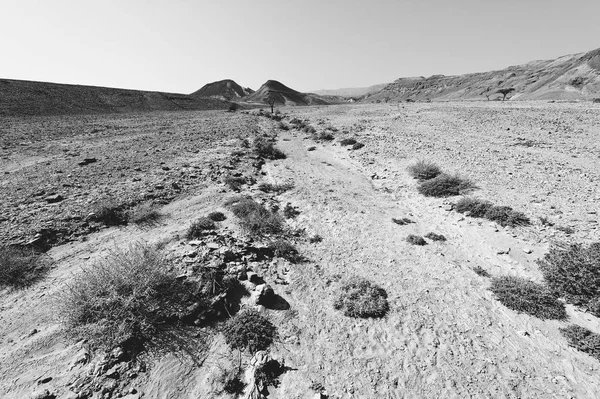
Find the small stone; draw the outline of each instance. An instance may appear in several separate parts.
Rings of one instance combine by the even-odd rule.
[[[46,389],[44,390],[35,391],[31,394],[30,399],[55,399],[56,397],[55,395],[51,394],[49,390]]]
[[[531,254],[533,251],[529,248],[523,248],[523,252],[527,254]]]
[[[85,159],[77,164],[80,166],[84,166],[93,163],[97,162],[97,159],[95,158],[83,158]]]
[[[505,254],[509,254],[510,250],[509,246],[508,248],[503,248],[497,249],[497,254],[500,255]]]
[[[44,378],[43,378],[39,380],[38,379],[38,384],[44,384],[50,382],[52,379],[52,377],[46,377]]]
[[[219,244],[214,242],[211,242],[206,244],[206,247],[212,250],[216,250],[220,248],[220,246]]]
[[[51,195],[46,197],[45,200],[48,203],[56,203],[60,202],[64,200],[64,197],[58,194],[54,194],[56,195]]]

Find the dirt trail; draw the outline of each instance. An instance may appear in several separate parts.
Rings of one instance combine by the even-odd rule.
[[[597,361],[568,347],[557,328],[565,323],[540,320],[513,312],[501,306],[487,289],[488,281],[470,269],[479,265],[493,274],[513,274],[537,279],[539,274],[533,260],[543,252],[541,248],[511,235],[444,209],[442,200],[427,199],[417,194],[415,184],[404,171],[409,159],[388,167],[398,171],[395,177],[382,183],[367,176],[364,170],[349,159],[346,151],[329,145],[310,152],[305,150],[312,144],[289,132],[281,136],[280,146],[288,156],[286,160],[267,165],[269,178],[278,181],[290,179],[296,183],[296,189],[283,195],[303,212],[297,222],[325,238],[323,242],[302,250],[313,263],[297,266],[288,293],[292,307],[298,311],[297,318],[287,323],[287,341],[298,345],[283,345],[282,352],[290,366],[299,368],[301,374],[290,372],[284,376],[280,397],[301,397],[310,380],[320,382],[331,392],[342,397],[462,398],[513,397],[525,398],[554,397],[595,398],[600,390]],[[393,311],[384,320],[357,320],[345,317],[333,309],[332,304],[338,283],[336,275],[365,277],[386,288]],[[412,246],[404,241],[408,234],[425,234],[431,231],[445,235],[449,240],[442,244],[431,243],[423,247]],[[577,313],[570,308],[570,319],[598,331],[597,319]],[[390,218],[407,216],[417,223],[405,226],[394,225]],[[498,248],[512,248],[508,255],[498,255]],[[533,248],[533,254],[527,255],[522,248]]]

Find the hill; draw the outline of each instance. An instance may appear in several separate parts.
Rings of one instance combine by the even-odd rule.
[[[283,105],[324,105],[339,102],[332,98],[325,98],[316,94],[310,93],[302,93],[292,89],[277,81],[273,80],[268,80],[255,92],[247,96],[244,100],[247,102],[266,103],[268,95],[271,93],[276,97],[276,104]]]
[[[587,100],[600,96],[600,49],[589,52],[563,56],[552,60],[535,61],[495,71],[454,76],[434,75],[428,78],[422,77],[401,78],[391,83],[378,92],[366,97],[365,102],[387,101],[397,101],[409,99],[418,100],[480,100],[501,98],[503,96],[495,92],[502,88],[513,88],[514,90],[509,97],[514,100]]]
[[[219,97],[227,100],[238,99],[253,93],[251,89],[242,87],[234,81],[229,79],[209,83],[189,96],[196,97]]]
[[[101,87],[61,84],[42,82],[0,79],[0,116],[49,115],[121,113],[127,112],[154,111],[225,109],[229,104],[219,99],[194,97],[182,94],[132,90]]]
[[[349,88],[331,89],[327,89],[314,91],[315,94],[322,95],[336,96],[347,97],[359,97],[371,94],[378,92],[390,83],[384,83],[365,87]]]

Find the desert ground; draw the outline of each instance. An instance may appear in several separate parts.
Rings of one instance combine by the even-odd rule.
[[[559,330],[573,323],[600,334],[599,318],[567,303],[567,320],[547,320],[506,308],[489,289],[490,277],[510,275],[543,282],[538,263],[554,242],[590,244],[599,241],[600,165],[600,103],[473,102],[368,104],[279,108],[280,122],[258,111],[194,111],[88,116],[5,118],[0,129],[0,237],[4,243],[38,251],[48,266],[41,278],[26,287],[4,287],[0,292],[0,397],[5,398],[355,398],[597,398],[600,391],[600,360],[571,346]],[[115,348],[99,349],[80,337],[74,337],[64,319],[62,301],[70,285],[114,251],[142,243],[157,246],[167,255],[179,280],[192,281],[197,270],[210,266],[236,277],[247,292],[236,308],[257,310],[278,329],[270,348],[255,353],[232,349],[221,328],[227,320],[187,325],[185,342],[148,349],[133,357],[115,354]],[[406,168],[420,160],[432,161],[446,172],[468,178],[478,187],[470,195],[522,211],[532,222],[512,228],[457,212],[453,206],[462,196],[424,197]],[[295,209],[297,214],[284,217],[289,240],[296,247],[301,259],[291,259],[265,250],[273,236],[251,236],[241,226],[226,200],[245,194],[270,209]],[[389,309],[383,317],[351,318],[334,305],[346,280],[363,277],[386,291]],[[146,202],[162,214],[154,223],[108,226],[97,218],[98,207],[108,202],[125,211]],[[216,210],[228,218],[191,240],[185,235],[194,220]],[[256,371],[266,357],[283,365],[275,380],[256,390]],[[254,153],[251,144],[256,137],[271,138],[286,158],[271,160]],[[239,367],[244,387],[237,394],[224,391],[226,376]],[[427,241],[427,245],[411,245],[405,238],[430,233],[442,234],[447,241]],[[277,307],[260,304],[267,283],[278,298]],[[263,192],[259,183],[288,185],[287,192]],[[340,140],[352,138],[365,145],[361,148],[341,145]],[[314,134],[294,127],[294,119],[314,128]],[[239,188],[227,183],[228,176],[243,179]],[[409,218],[411,223],[400,225],[391,219]]]

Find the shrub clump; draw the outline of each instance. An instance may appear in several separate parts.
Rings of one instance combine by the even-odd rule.
[[[123,205],[120,205],[110,199],[106,199],[96,203],[92,209],[93,219],[106,225],[107,226],[114,226],[127,225],[128,221],[128,214],[125,210]]]
[[[299,253],[296,247],[292,244],[287,241],[282,239],[278,239],[269,243],[268,247],[272,250],[274,255],[285,259],[293,263],[297,262],[300,258]]]
[[[518,277],[510,276],[492,277],[490,289],[501,303],[509,309],[528,314],[543,319],[554,319],[561,320],[567,318],[565,307],[563,303],[557,300],[556,296],[546,287],[529,280]]]
[[[280,194],[289,190],[293,188],[295,186],[291,183],[273,184],[264,182],[259,184],[258,189],[266,193],[270,193],[273,192],[277,194]]]
[[[315,234],[309,238],[309,243],[319,243],[323,241],[323,237],[318,234]]]
[[[411,219],[407,218],[402,218],[396,219],[398,218],[391,218],[392,222],[399,225],[405,225],[409,224],[414,223]]]
[[[276,327],[266,318],[257,312],[249,310],[238,313],[227,322],[223,329],[223,333],[227,344],[233,349],[237,349],[241,351],[247,349],[253,354],[259,351],[267,349],[273,342],[276,335]]]
[[[263,138],[257,138],[254,142],[254,150],[257,155],[263,158],[272,160],[285,159],[286,155],[279,149],[275,147],[273,143]]]
[[[362,143],[358,142],[353,145],[352,146],[352,150],[357,150],[363,148],[365,145]]]
[[[580,244],[562,244],[558,243],[551,246],[549,252],[537,262],[550,289],[564,298],[570,303],[587,308],[595,314],[600,316],[600,310],[597,304],[600,297],[600,241],[587,246]]]
[[[441,169],[434,163],[422,160],[419,160],[414,164],[408,167],[408,171],[410,176],[420,181],[428,180],[432,179],[436,177],[442,173]]]
[[[223,179],[223,181],[231,190],[236,191],[240,191],[241,187],[245,184],[246,184],[246,179],[242,177],[241,177],[228,176]]]
[[[213,230],[217,228],[213,220],[207,217],[201,217],[194,222],[188,229],[186,233],[186,239],[192,239],[201,237],[204,232],[208,230]]]
[[[227,218],[224,213],[223,213],[219,211],[216,211],[209,213],[207,216],[209,219],[215,222],[220,222],[226,220]]]
[[[389,310],[389,304],[387,300],[387,294],[385,290],[365,279],[356,278],[344,284],[341,288],[341,292],[334,303],[334,308],[338,310],[343,310],[345,316],[360,318],[380,318],[386,315]]]
[[[283,220],[279,215],[268,210],[263,206],[259,204],[249,197],[234,197],[226,202],[225,204],[239,220],[241,227],[248,233],[255,235],[278,234],[282,232],[284,227]]]
[[[487,212],[493,205],[491,202],[471,197],[463,197],[455,204],[454,208],[457,212],[465,214],[469,216],[477,218],[484,218]]]
[[[340,140],[340,145],[342,146],[353,145],[357,143],[357,140],[353,138],[347,138]]]
[[[130,221],[139,226],[144,226],[148,227],[156,225],[158,223],[162,216],[156,207],[150,202],[144,202],[137,205],[128,211],[127,218]]]
[[[569,345],[599,360],[600,360],[600,335],[578,325],[572,325],[560,329],[561,334],[567,339]]]
[[[443,242],[447,241],[446,237],[443,235],[431,232],[424,236],[427,238],[433,241],[438,241]]]
[[[520,212],[514,211],[511,207],[505,206],[492,206],[485,212],[485,218],[489,220],[497,223],[504,227],[508,226],[512,227],[528,225],[530,222],[529,218]]]
[[[0,288],[6,287],[19,288],[27,287],[40,280],[48,271],[48,263],[44,261],[43,257],[32,250],[19,247],[5,246],[0,248]]]
[[[296,209],[296,207],[292,206],[291,203],[287,203],[284,208],[283,210],[283,214],[286,219],[292,219],[297,217],[301,212]]]
[[[423,237],[410,234],[406,239],[407,242],[413,245],[423,246],[428,244],[427,243]]]
[[[436,177],[422,181],[418,187],[418,192],[423,195],[433,197],[443,198],[458,195],[475,189],[474,184],[470,181],[457,176],[453,176],[445,174],[440,174]]]

